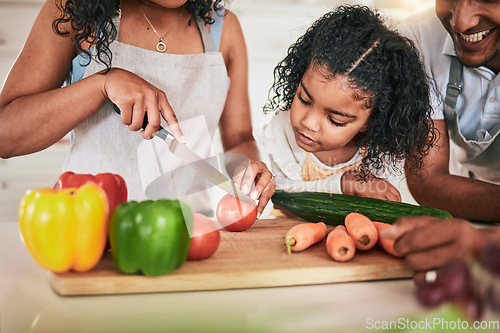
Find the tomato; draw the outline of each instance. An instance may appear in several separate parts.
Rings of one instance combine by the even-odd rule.
[[[223,228],[229,231],[243,231],[251,227],[254,223],[257,217],[257,207],[246,203],[237,199],[229,194],[226,194],[219,202],[217,206],[216,215],[219,222]]]
[[[193,216],[193,230],[191,236],[191,240],[187,260],[198,260],[205,259],[213,255],[216,251],[220,242],[220,234],[218,228],[214,222],[202,214],[194,213]]]

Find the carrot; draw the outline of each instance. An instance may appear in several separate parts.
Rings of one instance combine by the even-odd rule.
[[[378,237],[377,229],[376,228],[371,220],[365,216],[359,213],[351,213],[346,216],[345,221],[345,225],[347,232],[353,239],[356,245],[356,248],[360,250],[367,250],[373,247],[377,243]]]
[[[342,225],[337,225],[328,235],[326,241],[326,246],[327,252],[331,258],[337,261],[349,261],[354,256],[356,249],[353,239],[347,234],[346,228]]]
[[[385,238],[381,237],[380,232],[384,229],[391,226],[391,224],[382,222],[372,221],[375,226],[377,230],[378,236],[378,243],[385,251],[394,256],[398,256],[397,255],[394,250],[394,244],[395,240],[389,240]]]
[[[322,241],[325,237],[327,232],[327,228],[325,223],[321,222],[315,223],[310,222],[306,222],[293,226],[286,234],[286,243],[288,254],[291,254],[291,251],[298,252],[306,249],[313,245]]]

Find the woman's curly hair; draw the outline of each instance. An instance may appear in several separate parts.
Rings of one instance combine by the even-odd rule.
[[[90,62],[90,51],[82,48],[83,43],[88,43],[96,48],[97,60],[106,65],[107,70],[111,69],[112,54],[109,48],[110,43],[117,38],[117,30],[112,21],[113,17],[120,8],[120,0],[57,0],[56,3],[60,11],[60,15],[52,22],[53,30],[58,34],[64,36],[71,36],[70,32],[65,30],[63,26],[68,23],[75,32],[73,37],[76,50],[79,52],[85,53]],[[196,17],[200,17],[208,24],[212,24],[214,21],[211,16],[212,9],[215,10],[220,9],[222,0],[188,0],[182,7],[192,15],[189,24]]]
[[[365,99],[371,112],[369,119],[370,128],[365,132],[357,134],[356,141],[359,147],[364,147],[366,154],[358,171],[361,179],[368,180],[373,170],[387,170],[386,158],[394,171],[398,171],[397,161],[405,160],[411,170],[419,168],[423,165],[423,158],[431,148],[435,140],[433,123],[431,119],[432,108],[430,104],[428,77],[417,50],[411,41],[385,26],[379,14],[364,6],[339,6],[316,21],[288,50],[287,55],[274,69],[274,83],[269,92],[269,100],[263,111],[289,110],[300,82],[307,69],[312,65],[322,69],[320,73],[329,72],[328,79],[339,75],[346,76],[358,99]]]

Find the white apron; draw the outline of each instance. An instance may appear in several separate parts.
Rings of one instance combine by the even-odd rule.
[[[184,200],[196,211],[210,214],[212,205],[207,190],[211,185],[185,165],[168,150],[165,142],[156,137],[151,140],[144,140],[138,132],[133,132],[121,123],[120,118],[113,109],[112,104],[108,101],[94,114],[74,128],[72,145],[62,171],[70,170],[77,173],[97,173],[110,172],[120,174],[127,183],[129,200],[138,200],[166,198]],[[183,55],[160,53],[115,41],[109,45],[113,55],[112,67],[123,68],[136,74],[165,92],[168,100],[178,119],[188,146],[199,155],[203,157],[214,156],[215,152],[212,143],[225,103],[229,86],[229,80],[222,54],[216,51],[203,21],[197,21],[206,53]],[[92,60],[84,72],[86,77],[104,69],[104,65]],[[118,16],[114,20],[118,33],[120,20]],[[164,120],[162,126],[168,129]]]
[[[499,136],[500,128],[500,122],[489,132],[491,138],[481,142],[466,139],[461,133],[459,128],[458,115],[456,111],[456,102],[461,90],[463,67],[456,57],[452,57],[450,68],[450,76],[445,101],[444,114],[450,140],[450,172],[457,174],[469,176],[481,180],[493,183],[500,184],[500,140]]]

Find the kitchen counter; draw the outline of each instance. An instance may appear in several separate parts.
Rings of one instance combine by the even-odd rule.
[[[413,296],[414,289],[412,280],[408,279],[271,288],[143,294],[100,296],[59,296],[52,291],[47,278],[48,273],[34,262],[20,239],[17,222],[5,222],[0,224],[0,333],[38,332],[193,332],[356,332],[375,331],[367,329],[367,322],[396,320],[400,318],[409,319],[427,314],[418,305]]]

